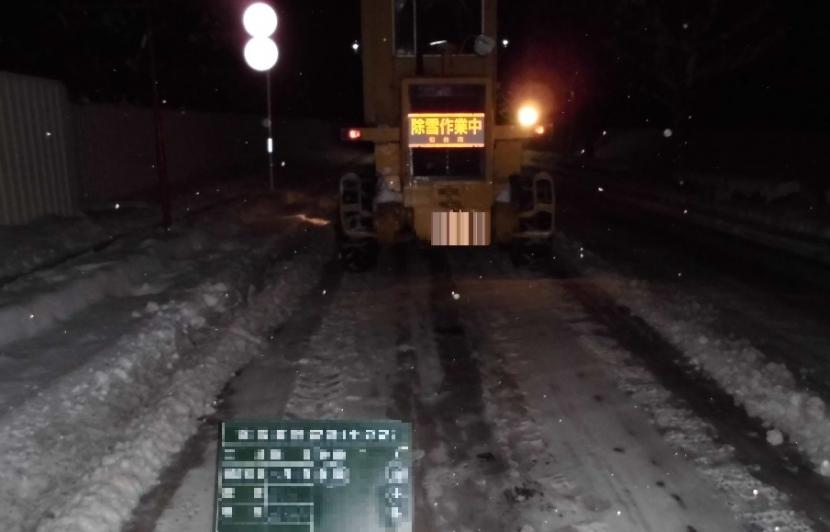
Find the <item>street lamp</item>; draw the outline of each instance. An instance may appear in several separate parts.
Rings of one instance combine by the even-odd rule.
[[[278,24],[278,20],[275,10],[269,5],[262,2],[258,2],[249,6],[245,11],[243,15],[243,25],[248,34],[254,37],[269,37],[276,31]]]
[[[276,65],[279,57],[279,49],[271,37],[276,31],[278,24],[277,14],[271,6],[263,2],[256,2],[247,7],[242,16],[243,26],[251,38],[244,47],[243,55],[248,66],[256,71],[265,73],[266,89],[267,125],[268,129],[267,150],[269,162],[269,184],[271,192],[275,190],[274,178],[273,145],[270,76],[271,69]]]
[[[271,70],[277,62],[279,54],[277,45],[269,37],[254,37],[248,41],[244,49],[244,56],[247,63],[252,69],[262,72],[267,72]]]

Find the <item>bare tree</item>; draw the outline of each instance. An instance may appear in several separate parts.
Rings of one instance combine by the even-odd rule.
[[[640,88],[662,105],[670,113],[673,136],[673,149],[669,157],[673,171],[681,154],[679,148],[688,129],[694,95],[715,81],[722,81],[730,75],[738,76],[741,69],[756,61],[776,43],[783,34],[783,25],[777,23],[774,3],[770,0],[743,1],[701,0],[688,1],[624,0],[616,4],[617,8],[608,14],[610,26],[604,45],[606,52],[626,71],[630,72]]]

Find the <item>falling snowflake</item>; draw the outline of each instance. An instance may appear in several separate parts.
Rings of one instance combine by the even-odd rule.
[[[663,136],[666,138],[670,138],[673,134],[673,132],[670,128],[666,128],[663,132]]]

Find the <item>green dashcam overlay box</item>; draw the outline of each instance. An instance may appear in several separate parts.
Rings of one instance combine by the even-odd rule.
[[[412,532],[412,465],[411,424],[394,421],[358,421],[282,420],[278,421],[228,421],[221,424],[221,440],[218,451],[214,532],[375,532]]]

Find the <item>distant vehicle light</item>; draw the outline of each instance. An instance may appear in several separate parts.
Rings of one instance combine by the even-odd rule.
[[[537,125],[534,131],[538,135],[543,135],[546,131],[546,129],[544,125]]]
[[[244,57],[247,64],[254,70],[264,72],[270,70],[277,63],[279,56],[279,51],[277,46],[269,37],[253,37],[246,45],[244,49]]]
[[[347,135],[348,139],[351,140],[359,140],[362,136],[362,131],[359,129],[349,129]]]
[[[278,18],[274,9],[269,5],[263,2],[258,2],[250,5],[244,12],[243,17],[243,25],[246,31],[253,37],[269,37],[276,31],[278,24]]]
[[[528,128],[535,126],[538,122],[540,117],[538,109],[534,105],[526,104],[521,107],[518,113],[519,124],[523,127]]]

